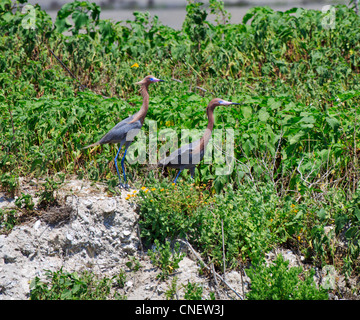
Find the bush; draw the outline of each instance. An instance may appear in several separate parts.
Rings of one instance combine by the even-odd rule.
[[[251,290],[247,295],[248,300],[328,300],[328,295],[326,290],[322,288],[317,288],[313,278],[315,272],[312,268],[308,273],[303,271],[302,267],[294,267],[288,268],[289,262],[284,260],[283,256],[279,254],[273,263],[268,266],[265,266],[264,262],[255,266],[254,268],[247,269],[246,274],[251,278]]]
[[[124,297],[111,290],[113,286],[123,287],[125,280],[125,274],[122,272],[118,275],[111,277],[113,278],[98,277],[91,273],[86,271],[79,274],[76,272],[72,273],[64,271],[61,269],[57,271],[47,271],[46,274],[47,280],[44,282],[39,279],[39,277],[35,277],[30,284],[30,300],[88,300],[111,299],[123,299]]]

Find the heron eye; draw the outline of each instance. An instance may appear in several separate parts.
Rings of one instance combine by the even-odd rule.
[[[154,78],[150,78],[150,81],[154,81]]]
[[[224,102],[220,100],[219,103],[220,104],[222,104]]]

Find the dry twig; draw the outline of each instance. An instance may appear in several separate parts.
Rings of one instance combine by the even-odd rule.
[[[187,245],[192,252],[195,256],[202,264],[205,268],[211,272],[211,268],[206,264],[205,263],[199,255],[187,240],[179,239],[176,240]],[[219,275],[219,274],[215,272],[214,275],[218,278],[232,291],[242,300],[243,300],[243,298],[231,285],[226,282],[224,278]]]

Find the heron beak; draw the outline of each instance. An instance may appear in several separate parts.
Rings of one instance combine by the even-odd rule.
[[[240,103],[236,103],[229,101],[222,100],[221,103],[221,105],[240,105]]]
[[[165,80],[154,78],[153,78],[152,82],[165,82]]]

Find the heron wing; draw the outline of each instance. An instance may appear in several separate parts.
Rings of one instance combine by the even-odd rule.
[[[117,124],[106,134],[100,139],[99,144],[114,143],[123,143],[126,141],[133,141],[135,136],[137,135],[140,130],[142,126],[142,124],[140,120],[130,123],[135,115],[133,115],[123,120]]]
[[[200,147],[199,149],[200,140],[191,143],[183,146],[173,152],[167,157],[159,161],[158,166],[166,166],[176,168],[183,168],[192,167],[200,162],[203,156],[204,152],[201,152]]]

